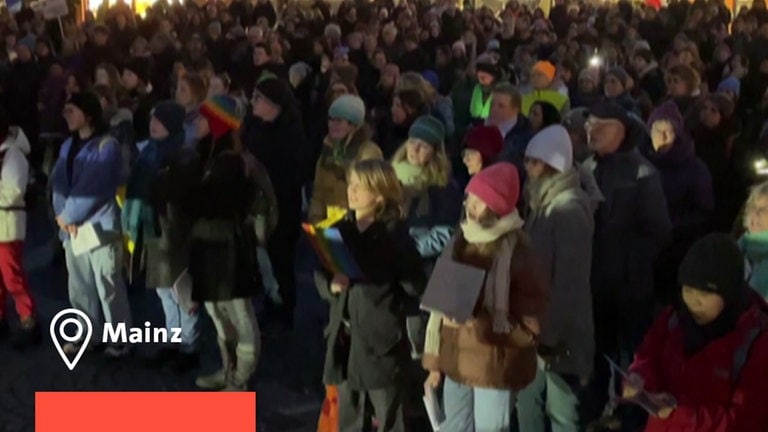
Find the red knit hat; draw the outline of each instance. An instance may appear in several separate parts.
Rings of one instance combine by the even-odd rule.
[[[480,153],[484,165],[488,165],[493,162],[501,151],[504,143],[500,130],[495,126],[476,126],[470,130],[466,136],[466,149],[470,149],[475,150]]]
[[[512,164],[508,162],[498,162],[482,170],[473,176],[466,189],[466,193],[470,193],[476,196],[484,202],[490,210],[500,217],[506,216],[513,212],[516,208],[520,192],[520,182],[517,168]]]

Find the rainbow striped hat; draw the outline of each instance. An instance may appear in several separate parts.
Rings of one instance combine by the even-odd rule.
[[[229,132],[239,129],[241,125],[241,120],[237,114],[237,102],[232,98],[225,95],[217,95],[209,98],[201,104],[199,110],[200,114],[208,120],[211,133],[215,139],[225,135]]]

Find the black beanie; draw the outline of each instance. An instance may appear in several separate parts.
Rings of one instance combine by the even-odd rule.
[[[103,120],[103,112],[100,100],[94,93],[88,92],[81,92],[79,93],[73,93],[67,101],[66,104],[73,105],[83,112],[85,116],[90,118],[94,125],[100,124]]]
[[[268,78],[258,82],[256,89],[257,93],[269,100],[273,104],[280,107],[286,106],[289,102],[292,95],[291,91],[287,83],[277,78]]]
[[[124,65],[123,70],[129,70],[135,74],[143,83],[148,84],[150,83],[150,64],[149,59],[142,57],[133,57]]]
[[[492,75],[495,79],[499,79],[499,69],[497,65],[489,62],[476,62],[476,72],[484,72]]]
[[[152,112],[152,116],[162,123],[165,128],[169,132],[169,136],[173,136],[183,132],[184,130],[184,122],[186,115],[186,113],[183,107],[174,101],[164,101],[157,104]]]
[[[728,235],[719,233],[714,233],[706,236],[697,241],[688,251],[679,268],[679,284],[718,294],[727,301],[734,299],[745,284],[745,267],[744,258],[735,240]]]

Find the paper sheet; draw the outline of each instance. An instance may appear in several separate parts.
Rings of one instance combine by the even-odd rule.
[[[173,293],[180,308],[188,313],[195,308],[195,304],[192,300],[192,280],[188,273],[187,269],[185,269],[175,282],[172,288]]]
[[[425,391],[423,398],[423,400],[430,422],[433,432],[439,432],[441,423],[445,420],[444,413],[440,405],[436,390],[434,388],[428,387]]]
[[[76,235],[70,235],[71,247],[73,255],[78,256],[90,251],[98,247],[102,244],[98,234],[93,224],[91,223],[87,223],[78,227]]]

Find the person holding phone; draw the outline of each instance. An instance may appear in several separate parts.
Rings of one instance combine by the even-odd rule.
[[[766,302],[744,282],[745,269],[744,258],[734,240],[726,234],[709,234],[696,242],[688,252],[679,269],[679,281],[682,287],[682,301],[678,307],[668,307],[656,320],[636,354],[624,384],[623,397],[630,400],[646,395],[656,402],[658,410],[650,416],[645,432],[718,431],[756,432],[768,430],[768,412],[765,408],[765,395],[768,390],[768,344]]]

